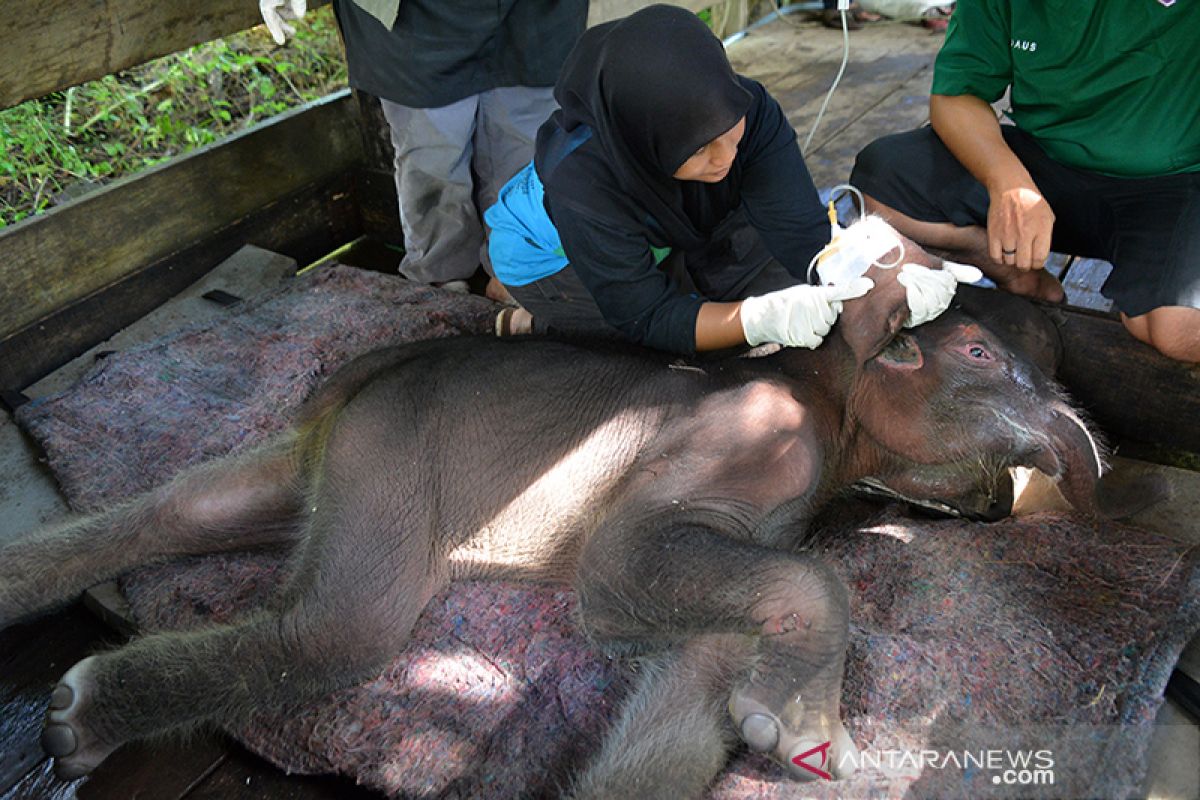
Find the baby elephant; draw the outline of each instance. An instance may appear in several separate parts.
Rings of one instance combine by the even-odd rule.
[[[118,508],[31,533],[0,548],[0,627],[69,601],[87,587],[141,565],[176,557],[272,545],[291,545],[290,578],[272,605],[234,623],[191,632],[154,634],[73,665],[53,692],[42,742],[63,778],[87,774],[124,742],[205,722],[237,727],[257,710],[286,708],[371,677],[401,650],[426,602],[451,580],[484,577],[571,583],[577,592],[580,628],[606,650],[656,654],[599,752],[570,787],[574,797],[695,796],[717,775],[738,739],[786,764],[796,778],[841,777],[855,750],[838,714],[848,626],[847,594],[832,570],[797,549],[816,508],[851,483],[867,477],[903,495],[962,505],[992,496],[1008,466],[1031,464],[1054,478],[1076,507],[1088,513],[1102,465],[1093,438],[1046,377],[979,323],[955,309],[918,328],[902,329],[908,310],[895,271],[871,267],[876,289],[847,304],[839,322],[821,348],[682,365],[648,350],[539,339],[442,339],[373,352],[344,367],[310,398],[290,431],[253,452],[203,465]],[[940,262],[905,240],[903,259],[939,269]]]

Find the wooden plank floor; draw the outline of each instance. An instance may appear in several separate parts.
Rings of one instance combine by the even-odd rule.
[[[116,640],[82,608],[76,607],[0,634],[0,800],[63,798],[227,798],[274,797],[299,799],[376,797],[345,779],[290,777],[215,734],[184,743],[137,745],[118,752],[91,777],[71,783],[56,781],[36,742],[49,691],[63,671],[81,657]],[[806,157],[818,187],[825,187],[846,181],[857,150],[878,136],[918,126],[925,121],[933,61],[942,38],[914,25],[882,24],[852,33],[850,62]],[[813,23],[792,23],[799,15],[754,30],[730,47],[730,57],[739,71],[763,81],[781,102],[803,143],[840,63],[842,35]],[[1089,273],[1069,278],[1073,303],[1095,306],[1099,278]],[[22,500],[4,487],[28,485],[32,493],[35,478],[0,474],[0,512],[18,507]],[[11,516],[0,527],[0,536],[13,535]],[[37,469],[32,459],[20,468],[27,473]],[[0,437],[0,447],[11,446],[11,439]]]

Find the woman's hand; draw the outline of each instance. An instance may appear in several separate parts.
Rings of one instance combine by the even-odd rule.
[[[841,312],[843,301],[863,296],[875,286],[871,278],[859,277],[842,286],[798,285],[757,297],[747,298],[741,302],[740,317],[745,341],[752,346],[772,341],[787,346],[813,348],[819,346]]]
[[[260,12],[263,20],[277,45],[285,44],[287,37],[295,34],[295,28],[286,20],[299,20],[303,18],[306,12],[306,0],[260,0]]]
[[[841,312],[843,301],[865,295],[874,285],[873,280],[859,276],[844,286],[823,286],[802,284],[738,302],[707,302],[701,305],[696,324],[696,351],[701,352],[722,349],[745,344],[756,345],[768,342],[811,348],[819,346]]]
[[[906,263],[900,269],[897,280],[906,290],[906,301],[910,311],[904,327],[915,327],[936,318],[948,308],[952,301],[959,283],[976,283],[984,276],[977,267],[945,260],[940,270],[935,270],[916,263]]]

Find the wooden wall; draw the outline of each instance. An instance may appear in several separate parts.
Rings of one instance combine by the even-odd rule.
[[[39,216],[28,218],[0,233],[0,379],[0,388],[20,388],[138,318],[209,270],[244,242],[286,251],[304,240],[331,250],[358,230],[358,221],[330,208],[352,204],[353,171],[363,156],[356,105],[346,90],[268,121],[248,131],[97,190]],[[129,283],[133,277],[155,266],[157,278]],[[227,241],[232,230],[241,230],[241,241]],[[102,298],[108,291],[112,305],[106,312]],[[213,243],[206,256],[200,243]],[[290,210],[289,198],[304,210]],[[320,255],[293,251],[295,257]],[[320,233],[334,228],[342,234]]]
[[[229,223],[302,186],[347,170],[360,156],[360,140],[345,92],[280,116],[269,123],[130,178],[120,180],[37,217],[16,224],[4,234],[0,282],[7,289],[0,297],[0,337],[113,282],[138,264],[153,261]]]

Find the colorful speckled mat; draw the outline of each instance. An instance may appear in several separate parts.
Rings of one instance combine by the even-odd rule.
[[[763,758],[737,752],[711,792],[717,798],[1129,796],[1144,776],[1151,725],[1179,650],[1200,626],[1200,582],[1194,556],[1171,539],[1121,525],[1046,515],[988,525],[910,517],[901,509],[852,504],[829,516],[813,545],[835,565],[850,586],[853,617],[842,714],[862,754],[862,769],[848,782],[796,784]],[[287,714],[261,718],[233,735],[288,771],[345,773],[396,796],[520,798],[558,795],[572,771],[594,751],[630,681],[629,665],[605,659],[573,631],[571,590],[473,582],[456,585],[429,604],[406,651],[374,679]],[[393,342],[488,330],[496,308],[486,301],[339,266],[294,280],[285,287],[231,308],[228,317],[107,358],[70,391],[21,407],[18,421],[39,440],[75,508],[91,509],[152,487],[188,465],[257,443],[285,426],[290,412],[320,379],[355,354]],[[282,557],[263,553],[194,559],[138,572],[123,583],[144,630],[186,628],[231,618],[263,602],[281,579]],[[1017,769],[1008,779],[1002,760],[1034,757],[1025,786]],[[1052,786],[1032,769],[1045,765],[1050,750]]]

